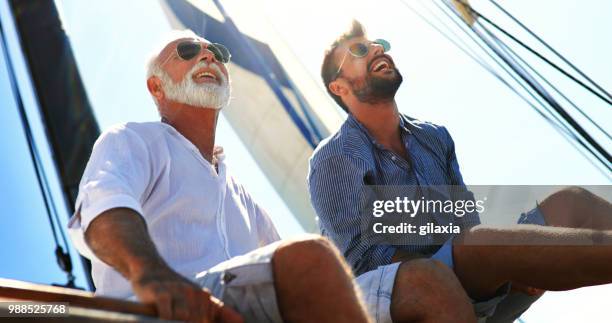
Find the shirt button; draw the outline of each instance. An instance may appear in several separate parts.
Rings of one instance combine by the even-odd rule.
[[[393,156],[390,158],[394,161],[396,161],[396,157],[394,156]]]

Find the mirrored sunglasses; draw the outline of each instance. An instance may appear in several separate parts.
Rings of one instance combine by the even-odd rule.
[[[193,40],[194,41],[184,41],[178,44],[176,50],[179,57],[184,60],[188,60],[192,59],[198,55],[202,51],[203,47],[201,42]],[[217,43],[207,43],[205,48],[211,52],[212,52],[216,60],[221,62],[225,64],[230,61],[231,55],[228,49],[224,45]]]
[[[382,39],[378,39],[367,43],[355,43],[349,46],[336,72],[335,77],[338,76],[345,61],[349,53],[353,56],[359,58],[365,57],[369,53],[370,45],[374,44],[382,46],[384,52],[388,52],[391,47],[390,43],[386,40]]]

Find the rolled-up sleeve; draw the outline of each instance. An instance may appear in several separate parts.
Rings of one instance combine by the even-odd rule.
[[[356,275],[375,269],[379,266],[389,264],[396,249],[389,245],[374,245],[362,237],[362,228],[364,212],[367,205],[371,205],[370,194],[366,194],[367,187],[365,186],[366,164],[360,159],[342,155],[327,158],[316,163],[312,163],[308,179],[311,202],[319,218],[319,223],[322,233],[332,239],[355,271]]]
[[[78,251],[85,256],[93,260],[97,260],[85,242],[84,234],[91,222],[100,214],[111,209],[120,207],[129,208],[143,216],[142,206],[143,196],[150,181],[152,168],[149,154],[145,143],[141,137],[131,129],[123,127],[115,127],[102,134],[95,144],[90,158],[79,186],[79,193],[76,201],[75,212],[68,225],[71,238]]]

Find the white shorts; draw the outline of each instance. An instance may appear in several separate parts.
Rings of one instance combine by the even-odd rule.
[[[196,275],[196,283],[209,290],[211,294],[242,315],[246,322],[283,322],[278,307],[273,278],[272,257],[280,242],[279,241],[252,251],[244,255],[235,257],[219,264],[208,270]]]

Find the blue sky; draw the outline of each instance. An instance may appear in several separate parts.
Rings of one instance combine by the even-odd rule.
[[[465,181],[473,184],[611,184],[523,102],[416,17],[398,1],[288,1],[262,0],[258,2],[258,14],[239,9],[247,2],[228,0],[223,2],[236,20],[265,19],[292,50],[316,81],[324,48],[353,17],[359,18],[368,28],[371,38],[385,38],[392,42],[392,54],[405,79],[397,99],[401,111],[417,118],[445,125],[453,136]],[[170,28],[158,2],[149,0],[119,1],[101,1],[57,0],[88,95],[102,130],[117,122],[157,120],[157,112],[146,90],[144,75],[145,59],[162,34]],[[611,2],[604,0],[543,0],[537,1],[513,0],[505,6],[607,89],[612,88],[612,46],[609,41]],[[221,117],[218,130],[218,142],[225,147],[228,163],[234,174],[269,212],[285,237],[300,233],[301,229],[226,121]],[[2,202],[10,210],[18,210],[18,220],[12,224],[35,233],[38,239],[32,240],[5,226],[0,231],[4,238],[31,246],[50,245],[50,238],[42,210],[21,211],[19,206],[26,204],[23,196],[37,196],[31,170],[19,162],[28,156],[12,156],[0,175],[13,185],[3,188]],[[593,308],[593,323],[604,309],[596,303],[604,293],[609,295],[611,288],[601,287],[546,297],[525,316],[527,322],[570,322],[573,317],[565,312],[557,318],[552,308],[586,299],[585,308]],[[61,280],[48,247],[35,257],[21,256],[23,261],[10,263],[8,271],[24,279],[45,282]],[[607,129],[612,129],[612,109],[595,100],[545,67],[538,65],[553,79],[558,81],[566,92],[584,103],[584,108]],[[15,113],[5,119],[9,127],[1,130],[0,146],[23,155],[23,139],[17,135],[15,140],[7,140],[7,135],[20,133]],[[485,1],[471,1],[476,8],[496,19],[500,19]],[[9,259],[19,258],[19,249],[9,250]],[[610,152],[612,145],[608,140],[605,144]]]

